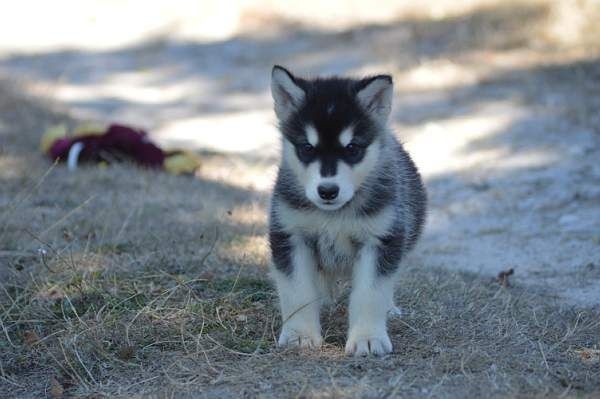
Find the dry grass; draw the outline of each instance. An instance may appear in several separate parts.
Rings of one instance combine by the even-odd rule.
[[[72,175],[61,166],[50,166],[35,153],[26,153],[36,139],[14,136],[15,125],[1,132],[12,154],[21,154],[8,173],[2,172],[0,251],[3,278],[0,284],[0,395],[25,397],[56,396],[62,391],[76,397],[189,396],[289,396],[312,397],[381,396],[475,397],[484,396],[553,396],[592,397],[600,391],[600,364],[583,361],[577,350],[598,346],[600,334],[600,310],[564,307],[542,293],[516,285],[507,289],[495,282],[470,275],[414,266],[405,271],[397,299],[406,314],[390,323],[396,353],[383,359],[354,360],[344,357],[345,304],[343,300],[323,315],[327,346],[317,353],[278,352],[274,344],[279,325],[274,292],[264,273],[267,261],[264,239],[264,196],[214,181],[164,175],[125,165],[106,168],[85,168]],[[14,124],[42,126],[67,117],[47,110],[38,104],[12,96],[12,108],[27,108],[33,121],[14,119]]]
[[[168,261],[168,249],[154,260],[125,246],[99,250],[90,242],[88,254],[80,259],[56,254],[13,263],[14,275],[2,285],[2,326],[6,340],[2,342],[2,377],[9,392],[37,396],[49,389],[53,377],[73,395],[103,394],[110,396],[154,393],[160,396],[194,394],[237,396],[347,396],[426,395],[434,397],[456,396],[557,394],[592,395],[600,389],[600,365],[585,363],[576,350],[597,345],[600,334],[600,314],[599,310],[562,308],[547,298],[518,287],[508,289],[470,275],[423,269],[406,270],[397,301],[406,309],[404,318],[390,322],[396,353],[383,359],[362,360],[346,359],[342,353],[345,314],[343,303],[324,316],[327,347],[320,352],[300,354],[276,351],[273,343],[279,323],[273,290],[263,276],[257,277],[247,271],[218,273],[219,259],[212,259],[212,268],[197,262],[174,264]],[[131,270],[116,270],[106,266],[99,268],[100,258],[109,258]]]

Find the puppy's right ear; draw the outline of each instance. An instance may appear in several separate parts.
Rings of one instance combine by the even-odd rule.
[[[279,65],[275,65],[272,70],[271,85],[271,90],[274,101],[274,106],[275,112],[279,120],[285,120],[296,109],[300,106],[305,97],[305,92],[298,83],[298,79],[293,76],[289,71]]]

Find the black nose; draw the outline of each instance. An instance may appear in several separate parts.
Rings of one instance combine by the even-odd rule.
[[[331,200],[335,199],[338,195],[339,191],[339,187],[337,185],[333,184],[324,184],[318,186],[318,193],[320,197],[324,200]]]

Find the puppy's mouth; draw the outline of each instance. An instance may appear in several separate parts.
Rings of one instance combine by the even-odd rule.
[[[345,203],[341,201],[331,200],[321,200],[323,201],[318,201],[316,204],[319,209],[327,211],[332,211],[340,209]]]

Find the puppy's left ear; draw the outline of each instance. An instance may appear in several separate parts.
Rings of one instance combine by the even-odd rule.
[[[376,120],[382,124],[386,124],[391,111],[391,107],[393,94],[393,83],[391,75],[378,75],[373,77],[367,78],[360,81],[357,86],[357,98],[362,107]]]
[[[279,120],[284,120],[288,118],[292,112],[300,106],[305,97],[305,92],[299,84],[300,80],[292,75],[288,70],[278,65],[275,65],[272,70],[271,87],[272,96],[274,100],[274,106],[276,114]]]

